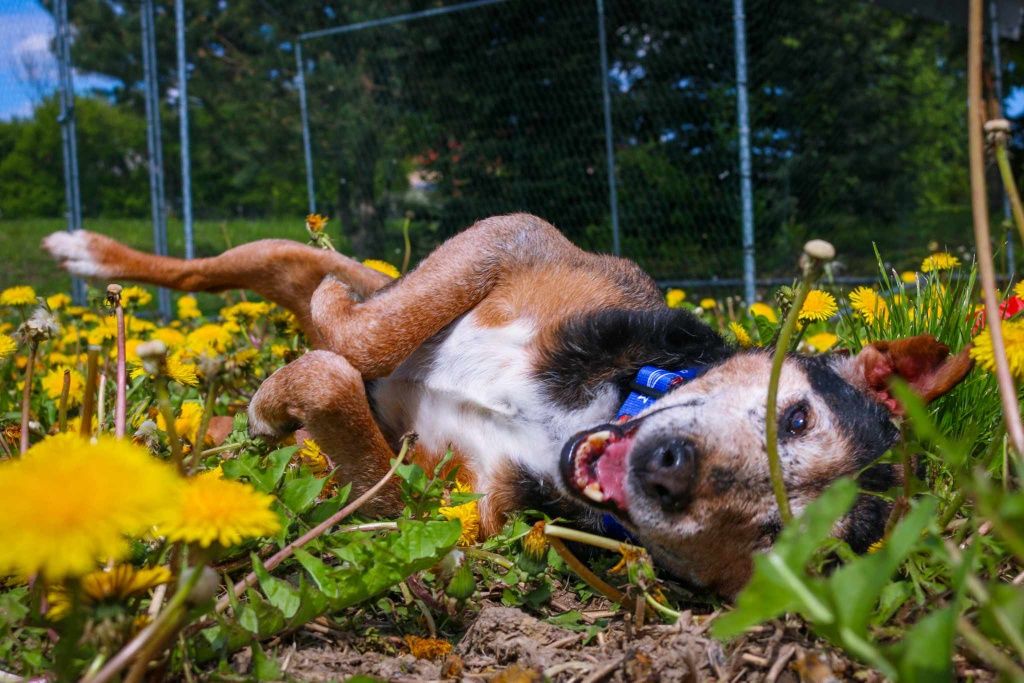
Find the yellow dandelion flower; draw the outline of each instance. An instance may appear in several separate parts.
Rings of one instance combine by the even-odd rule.
[[[827,292],[820,290],[811,290],[808,294],[799,314],[799,319],[805,321],[819,321],[826,320],[836,314],[838,310],[837,304],[835,298]]]
[[[903,271],[900,275],[901,281],[905,284],[916,284],[918,276],[917,272],[913,271]]]
[[[679,308],[686,299],[686,294],[684,290],[676,288],[670,288],[666,291],[665,298],[666,305],[670,308]]]
[[[255,349],[250,347],[241,350],[232,355],[231,359],[238,367],[243,368],[247,366],[258,356],[258,351]]]
[[[15,353],[17,349],[17,343],[11,336],[4,334],[0,334],[0,361],[4,361]]]
[[[309,214],[306,218],[306,226],[309,231],[313,233],[321,233],[325,228],[330,218],[317,214]]]
[[[121,292],[121,301],[123,306],[144,306],[150,303],[153,298],[152,294],[147,290],[138,286],[129,286],[123,288]]]
[[[458,546],[471,546],[477,542],[480,531],[480,518],[478,501],[474,500],[467,503],[451,506],[444,506],[439,508],[438,512],[448,520],[458,519],[461,524],[461,533],[458,542]],[[456,482],[454,491],[458,493],[470,493],[470,488],[461,482]]]
[[[700,307],[705,310],[711,310],[717,308],[717,302],[712,298],[704,298],[699,303]]]
[[[330,472],[332,468],[331,462],[323,453],[319,445],[313,439],[304,439],[302,448],[296,454],[295,458],[299,463],[308,467],[314,475],[320,477],[324,476]]]
[[[452,649],[451,643],[437,638],[425,638],[413,635],[406,635],[404,639],[408,647],[411,654],[418,659],[438,660],[444,657],[450,653]]]
[[[1024,299],[1024,279],[1015,285],[1013,289],[1013,294],[1019,298]]]
[[[747,348],[751,347],[755,344],[746,329],[737,322],[733,321],[729,323],[729,329],[735,338],[737,343],[740,347]]]
[[[64,293],[57,293],[46,298],[47,306],[52,310],[59,310],[70,304],[72,300],[70,296]]]
[[[150,334],[150,339],[162,341],[168,348],[175,348],[184,345],[186,341],[186,335],[178,330],[168,327],[159,327]]]
[[[1024,320],[1015,320],[1013,321],[1001,321],[1002,334],[1011,373],[1019,380],[1024,379]],[[973,346],[970,351],[970,356],[986,371],[995,373],[995,357],[990,332],[986,326],[973,340]]]
[[[181,481],[173,469],[130,442],[102,436],[93,444],[72,434],[61,434],[48,438],[32,447],[21,458],[0,462],[0,500],[4,501],[4,522],[0,527],[0,575],[11,574],[26,577],[40,572],[50,581],[69,576],[80,576],[94,570],[98,562],[123,557],[127,550],[126,536],[137,536],[167,516],[169,506],[175,506],[180,497]]]
[[[749,311],[752,316],[766,318],[770,323],[778,323],[778,317],[776,311],[769,305],[763,302],[756,302],[750,306]]]
[[[533,525],[531,529],[523,539],[522,544],[525,552],[534,562],[539,561],[545,557],[549,546],[544,530],[545,524],[542,520]]]
[[[59,366],[50,370],[41,380],[43,390],[50,400],[59,400],[62,393],[64,370],[70,370],[70,379],[68,403],[69,407],[78,405],[82,399],[85,380],[83,375],[77,370],[63,366]]]
[[[920,267],[921,272],[928,273],[934,271],[948,270],[960,266],[960,260],[954,255],[944,252],[937,252],[925,258]]]
[[[266,316],[270,312],[271,306],[268,302],[255,302],[243,301],[228,307],[221,309],[220,314],[226,320],[235,322],[244,321],[252,322]]]
[[[396,278],[400,277],[400,272],[395,266],[383,260],[371,259],[367,259],[362,262],[362,265],[384,274],[392,278]]]
[[[179,319],[186,320],[193,319],[201,317],[201,312],[199,309],[197,300],[194,296],[186,295],[179,298],[177,302],[177,315]]]
[[[850,304],[852,309],[861,315],[868,324],[873,324],[877,320],[885,320],[888,316],[888,309],[886,301],[872,289],[866,286],[862,286],[854,289],[849,295]]]
[[[807,337],[805,342],[818,353],[823,353],[831,349],[838,341],[837,335],[829,332],[822,332]]]
[[[0,294],[0,305],[5,306],[12,306],[31,305],[36,303],[36,294],[33,288],[29,286],[16,286],[3,290]]]
[[[171,580],[171,571],[165,566],[138,569],[128,564],[119,564],[110,569],[93,571],[80,579],[80,600],[87,606],[91,607],[107,601],[120,601],[132,596],[144,593]],[[49,589],[48,594],[49,609],[46,616],[52,621],[57,621],[63,618],[70,610],[72,604],[70,594],[66,588],[58,585]]]
[[[179,504],[159,527],[159,532],[171,541],[183,541],[207,547],[216,542],[225,547],[235,545],[248,538],[272,535],[279,531],[281,523],[271,507],[274,500],[273,496],[261,494],[247,484],[222,478],[218,469],[189,479]]]
[[[190,401],[183,403],[174,423],[176,434],[180,437],[195,445],[203,414],[204,408],[200,403]],[[162,415],[157,415],[157,428],[162,431],[167,432],[167,424]],[[205,439],[206,443],[213,443],[208,433]]]
[[[196,365],[187,362],[184,350],[179,349],[167,357],[164,367],[164,373],[169,379],[185,386],[196,387],[199,383]],[[135,358],[129,359],[131,364],[130,375],[131,379],[135,380],[148,374],[136,354]]]
[[[284,344],[272,344],[270,348],[272,356],[279,359],[285,359],[289,354],[291,350],[289,346]]]
[[[193,353],[198,355],[223,353],[232,342],[232,335],[223,325],[205,324],[186,335],[186,346]]]

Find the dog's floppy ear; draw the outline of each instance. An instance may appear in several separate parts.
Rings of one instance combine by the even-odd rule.
[[[837,369],[850,383],[866,392],[889,409],[895,415],[903,416],[903,409],[890,391],[889,383],[892,378],[898,377],[905,381],[925,402],[929,402],[947,393],[967,375],[973,364],[968,347],[955,355],[951,355],[949,348],[931,335],[921,335],[898,340],[873,342],[855,356],[840,360]]]

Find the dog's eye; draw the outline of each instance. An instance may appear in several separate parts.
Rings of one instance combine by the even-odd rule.
[[[785,432],[790,435],[798,435],[804,432],[807,428],[809,424],[809,413],[807,405],[803,403],[798,403],[787,411],[782,422]]]

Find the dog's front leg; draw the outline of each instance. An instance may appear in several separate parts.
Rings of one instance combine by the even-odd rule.
[[[392,285],[379,289],[363,302],[355,301],[345,283],[331,277],[325,278],[312,298],[311,309],[317,345],[343,355],[365,380],[387,376],[418,347],[461,315],[472,309],[503,281],[548,262],[570,259],[582,253],[552,226],[535,216],[517,214],[486,219],[448,240],[423,261],[419,267]]]
[[[354,495],[364,491],[381,479],[387,472],[394,454],[374,419],[367,401],[363,380],[358,372],[340,355],[321,350],[309,352],[273,373],[260,387],[249,406],[249,430],[252,435],[276,439],[303,426],[331,459],[337,470],[335,477],[342,483],[352,482]],[[374,515],[393,515],[402,509],[396,486],[389,484],[363,510]]]

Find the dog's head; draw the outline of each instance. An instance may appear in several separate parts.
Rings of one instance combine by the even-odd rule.
[[[781,527],[769,477],[765,433],[765,404],[772,358],[765,350],[736,353],[691,382],[679,386],[639,416],[623,425],[605,425],[577,435],[565,446],[562,456],[563,485],[585,504],[613,513],[641,540],[661,564],[681,577],[725,595],[734,595],[750,578],[753,554],[768,549]],[[898,440],[899,430],[893,420],[903,411],[888,390],[890,378],[899,376],[927,401],[947,393],[972,367],[966,351],[954,356],[934,338],[925,336],[871,345],[855,356],[787,357],[783,367],[778,397],[779,453],[793,512],[798,513],[837,478],[862,474],[862,486],[884,491],[898,480],[892,467],[870,466]],[[864,494],[836,531],[860,551],[882,536],[889,506],[876,497]]]

